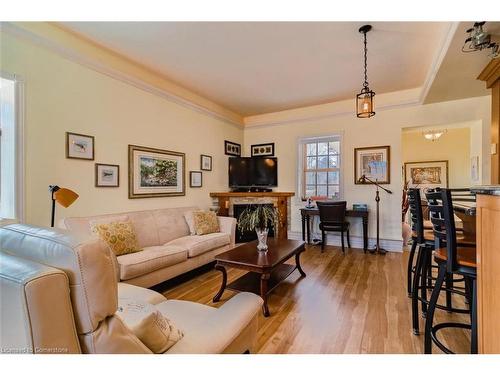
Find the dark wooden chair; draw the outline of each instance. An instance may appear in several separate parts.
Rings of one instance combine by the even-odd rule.
[[[438,339],[437,332],[444,328],[460,328],[471,329],[471,353],[478,353],[477,334],[477,298],[476,277],[477,273],[476,254],[476,248],[472,246],[461,246],[457,239],[452,199],[452,192],[448,189],[426,192],[434,235],[436,242],[436,249],[434,253],[434,261],[438,264],[439,270],[429,303],[426,319],[424,352],[428,354],[432,353],[432,343],[436,344],[443,352],[450,354],[454,353]],[[472,324],[453,322],[447,322],[433,325],[434,314],[443,283],[454,274],[463,276],[466,282],[465,295],[470,306],[469,312]]]
[[[345,253],[344,238],[344,232],[347,236],[347,242],[349,249],[351,246],[349,233],[350,223],[345,220],[346,214],[346,201],[318,201],[316,203],[319,211],[320,221],[319,227],[322,233],[322,237],[321,250],[323,251],[326,244],[326,236],[327,232],[341,232],[341,240],[342,252]]]

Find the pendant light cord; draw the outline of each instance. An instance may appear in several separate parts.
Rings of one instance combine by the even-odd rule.
[[[366,32],[363,33],[364,37],[364,80],[363,87],[366,89],[368,89],[369,83],[368,85],[367,70],[367,41]]]

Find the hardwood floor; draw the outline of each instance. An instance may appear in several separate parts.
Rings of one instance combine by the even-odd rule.
[[[389,253],[385,256],[366,254],[357,249],[347,249],[344,256],[338,247],[327,246],[323,254],[317,246],[308,246],[301,258],[302,266],[308,277],[302,279],[297,271],[275,289],[269,298],[270,317],[266,318],[261,315],[257,349],[259,353],[421,353],[423,349],[423,334],[424,320],[421,319],[421,336],[413,336],[411,326],[411,302],[406,293],[406,265],[408,253]],[[193,301],[218,307],[233,296],[234,292],[226,290],[220,302],[212,304],[212,299],[220,287],[221,274],[213,269],[203,274],[163,292],[167,298]],[[469,349],[469,331],[449,328],[441,337],[450,348],[459,353],[467,353]],[[437,310],[436,321],[468,321],[468,316],[461,314],[450,314]],[[228,283],[245,272],[228,269]],[[457,297],[454,303],[458,306],[464,306]]]

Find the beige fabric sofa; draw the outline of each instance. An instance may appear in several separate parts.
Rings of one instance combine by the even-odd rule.
[[[184,337],[169,349],[166,353],[241,353],[252,350],[256,339],[258,318],[262,303],[260,297],[250,293],[241,293],[232,298],[219,309],[186,301],[167,300],[161,295],[151,290],[124,283],[117,283],[114,256],[106,245],[98,238],[78,235],[60,229],[44,228],[16,224],[0,228],[0,352],[8,353],[152,353],[133,333],[126,316],[119,317],[116,313],[120,300],[144,301],[152,304],[184,332]]]
[[[182,208],[170,208],[86,217],[65,218],[59,223],[60,227],[81,235],[93,235],[91,228],[94,223],[129,219],[134,225],[139,245],[143,251],[117,257],[119,267],[120,279],[134,285],[145,287],[150,287],[213,261],[215,255],[226,251],[235,246],[235,237],[236,219],[228,217],[218,217],[220,233],[214,233],[201,236],[191,236],[184,214],[197,209],[196,207],[186,207]]]

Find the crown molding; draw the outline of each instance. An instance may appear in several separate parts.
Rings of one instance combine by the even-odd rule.
[[[309,121],[314,121],[334,117],[350,115],[355,117],[355,99],[347,100],[287,110],[259,115],[249,116],[244,118],[245,128],[270,126]],[[376,95],[377,101],[376,108],[377,112],[422,104],[420,99],[422,87]]]
[[[145,75],[154,75],[160,84],[151,84],[138,74],[130,74],[102,62],[88,53],[82,52],[72,47],[70,42],[60,40],[52,36],[56,34],[65,33],[78,43],[86,43],[91,48],[98,49],[105,54],[112,54],[110,61],[121,59],[124,64],[133,64],[136,71],[148,69],[132,61],[61,27],[45,23],[38,23],[52,28],[50,33],[38,32],[25,25],[9,22],[0,22],[0,29],[12,35],[23,39],[97,72],[118,80],[187,108],[236,126],[245,128],[269,126],[308,121],[314,121],[332,117],[354,115],[355,105],[354,99],[296,108],[288,110],[244,117],[228,110],[194,93],[175,85],[157,72],[147,70]],[[411,89],[377,95],[377,112],[423,104],[429,90],[449,47],[460,22],[454,22],[449,24],[439,50],[436,54],[423,86]],[[216,110],[210,108],[198,102],[205,102],[208,106],[212,105]],[[173,91],[179,91],[183,96]],[[161,82],[165,83],[162,88]]]
[[[214,107],[220,107],[220,111],[215,110],[180,95],[162,86],[166,86],[175,87],[173,83],[156,73],[157,85],[149,83],[144,79],[137,75],[130,74],[102,62],[98,59],[81,52],[74,48],[72,48],[62,41],[51,38],[42,32],[38,32],[18,24],[10,22],[0,22],[0,30],[14,36],[22,39],[52,52],[66,59],[102,74],[163,98],[169,101],[208,116],[239,127],[243,127],[243,117],[222,107],[183,88],[178,88],[193,98],[197,98]],[[53,28],[50,30],[54,35],[54,30],[57,29],[56,33],[67,33],[72,39],[77,38],[78,43],[87,44],[91,46],[86,50],[95,49],[100,49],[104,55],[110,55],[112,52],[103,47],[96,44],[90,45],[91,42],[56,26],[46,24],[45,26]],[[123,64],[131,66],[137,71],[145,70],[144,67],[134,63],[122,56],[113,53],[112,59],[116,60],[121,58]],[[148,71],[143,74],[154,75],[155,72]]]
[[[450,22],[441,43],[440,47],[436,53],[423,85],[420,99],[421,103],[425,103],[425,101],[434,81],[437,74],[452,42],[460,22]]]
[[[255,127],[270,126],[297,122],[314,121],[332,117],[354,115],[355,103],[354,99],[343,101],[326,103],[324,104],[298,108],[283,111],[244,117],[245,128],[250,127]],[[377,103],[376,108],[377,112],[423,104],[447,52],[460,23],[458,22],[450,22],[447,29],[444,33],[441,44],[433,59],[432,63],[422,87],[394,92],[381,94],[376,96]]]

